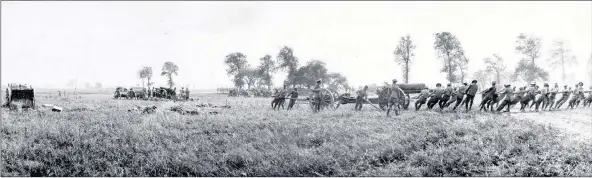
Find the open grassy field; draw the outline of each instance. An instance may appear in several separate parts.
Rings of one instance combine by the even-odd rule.
[[[3,109],[1,130],[2,144],[1,176],[592,176],[592,143],[587,135],[592,129],[592,110],[582,108],[574,110],[541,113],[497,114],[470,112],[403,111],[401,116],[389,117],[366,104],[362,112],[353,112],[353,105],[341,106],[338,110],[312,113],[306,105],[302,105],[291,111],[272,111],[269,105],[270,98],[229,98],[224,95],[208,94],[193,94],[199,101],[188,102],[117,100],[111,99],[111,92],[96,93],[88,92],[68,99],[46,98],[41,94],[37,97],[39,105],[49,103],[64,107],[65,112],[55,113],[46,108],[18,113]],[[179,105],[189,109],[216,110],[221,114],[182,115],[167,109]],[[140,106],[157,106],[156,113],[148,114],[128,110]],[[231,109],[215,108],[197,108],[198,103],[211,103],[217,105],[232,105]]]

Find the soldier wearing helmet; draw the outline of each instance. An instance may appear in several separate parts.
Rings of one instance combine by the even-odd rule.
[[[314,107],[315,112],[320,111],[321,105],[321,95],[322,85],[321,87],[322,81],[320,79],[316,81],[316,85],[314,87],[312,91],[313,93],[313,98],[315,102],[315,106]]]
[[[392,83],[390,90],[389,99],[388,103],[389,107],[387,111],[387,117],[389,116],[391,108],[394,110],[396,115],[398,116],[399,114],[399,106],[400,108],[399,101],[402,96],[403,98],[402,93],[398,85],[397,84],[397,80],[393,78]]]

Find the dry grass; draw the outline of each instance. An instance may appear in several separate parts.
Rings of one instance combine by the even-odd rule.
[[[388,118],[366,105],[363,112],[353,112],[353,105],[346,106],[336,111],[324,111],[313,115],[305,105],[293,111],[272,111],[269,107],[269,99],[227,98],[223,96],[199,96],[201,101],[181,104],[188,108],[193,107],[199,102],[211,102],[220,106],[228,102],[234,108],[218,110],[223,114],[191,116],[170,112],[165,109],[180,103],[164,102],[115,100],[95,97],[78,99],[38,101],[60,105],[71,110],[61,113],[53,113],[44,109],[30,112],[16,113],[3,110],[1,134],[2,138],[2,149],[1,176],[239,176],[243,175],[252,176],[592,176],[592,147],[589,143],[571,142],[556,129],[524,120],[492,114],[419,112],[406,111],[399,117]],[[159,107],[155,114],[145,115],[126,111],[137,105],[147,106],[153,104]],[[73,112],[74,108],[87,108]]]

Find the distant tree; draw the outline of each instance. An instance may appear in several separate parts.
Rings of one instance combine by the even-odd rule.
[[[516,46],[515,50],[526,57],[522,59],[526,59],[531,61],[533,65],[536,65],[535,60],[539,58],[541,55],[540,48],[541,50],[542,43],[541,39],[538,37],[521,33],[517,38],[516,42]]]
[[[245,69],[249,67],[249,65],[246,59],[246,55],[243,54],[239,52],[235,52],[235,53],[228,54],[225,58],[224,62],[228,67],[227,71],[227,75],[233,77],[232,81],[234,82],[235,86],[236,87],[241,88],[245,84],[244,79],[245,75],[246,77]]]
[[[514,72],[513,79],[521,79],[528,83],[541,79],[543,80],[547,80],[549,74],[543,69],[537,66],[536,65],[535,61],[541,56],[540,51],[542,43],[540,38],[533,36],[528,36],[522,33],[517,37],[516,46],[516,51],[524,56],[519,62]]]
[[[258,70],[260,78],[261,78],[260,82],[268,87],[270,90],[273,84],[272,79],[273,81],[273,74],[276,70],[275,62],[271,59],[273,57],[269,55],[266,55],[262,58],[260,58],[260,65],[258,66]]]
[[[478,84],[479,88],[485,88],[487,85],[491,80],[491,76],[487,74],[487,71],[485,70],[477,70],[473,75],[473,79],[478,81]]]
[[[143,89],[145,87],[144,82],[144,78],[147,81],[146,84],[150,88],[153,83],[152,84],[151,80],[153,73],[152,68],[150,67],[143,67],[143,68],[139,70],[139,76],[142,80],[142,85]]]
[[[243,70],[244,74],[245,83],[247,84],[247,89],[249,89],[252,87],[250,86],[255,86],[260,79],[259,71],[257,69],[246,66],[248,67]]]
[[[309,88],[315,85],[315,82],[320,79],[321,80],[326,81],[328,76],[328,71],[325,63],[319,60],[310,60],[306,65],[301,67],[298,71],[299,76],[294,76],[298,78],[300,83],[293,83],[293,85],[297,84],[301,84]]]
[[[539,79],[544,80],[544,81],[548,80],[549,74],[541,68],[535,65],[533,65],[530,61],[526,60],[520,60],[520,61],[516,68],[512,77],[513,81],[514,80],[520,79],[528,83],[530,83]]]
[[[457,65],[459,68],[460,78],[460,82],[464,82],[467,75],[468,69],[468,65],[469,59],[465,57],[461,58],[456,62],[458,62]]]
[[[347,78],[339,73],[329,73],[327,76],[327,82],[326,80],[327,86],[327,88],[333,92],[341,91],[342,90],[347,90],[350,88],[348,84]]]
[[[496,82],[497,83],[501,83],[502,78],[507,68],[505,64],[504,63],[504,59],[498,55],[497,54],[493,54],[493,55],[495,59],[494,59],[490,57],[486,57],[484,60],[484,62],[486,66],[486,72],[488,73],[492,73]]]
[[[278,64],[277,68],[285,71],[288,73],[287,78],[287,83],[294,86],[297,85],[294,83],[295,77],[296,72],[297,74],[298,67],[299,61],[298,63],[298,58],[294,56],[293,51],[293,49],[287,46],[284,46],[280,51],[277,56],[277,64]]]
[[[168,79],[167,84],[168,82],[169,88],[171,88],[172,89],[175,83],[174,82],[172,76],[175,75],[175,76],[179,74],[178,73],[179,69],[177,65],[172,62],[168,61],[170,62],[165,62],[163,67],[162,70],[161,76],[166,76]]]
[[[411,40],[409,35],[406,36],[402,37],[401,37],[399,41],[399,44],[394,52],[395,56],[395,61],[398,63],[403,65],[403,74],[404,82],[407,83],[409,82],[409,76],[410,66],[409,66],[412,61],[412,57],[414,56],[414,52],[413,51],[416,47],[416,45]]]
[[[577,63],[575,56],[571,55],[571,51],[567,46],[566,42],[562,40],[559,40],[554,43],[553,48],[550,52],[551,56],[547,61],[552,65],[550,66],[554,68],[552,69],[556,69],[560,67],[562,71],[562,82],[565,83],[566,81],[566,67],[568,67]]]
[[[458,61],[461,60],[466,59],[464,55],[464,51],[461,45],[459,40],[453,35],[449,32],[435,33],[435,38],[434,47],[436,51],[439,58],[441,58],[444,66],[441,70],[441,72],[447,72],[447,80],[452,83],[457,82],[457,77],[455,74],[459,67],[458,64],[462,62]]]

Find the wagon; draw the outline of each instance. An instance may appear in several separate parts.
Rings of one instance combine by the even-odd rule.
[[[399,102],[401,108],[406,110],[409,106],[411,101],[409,94],[415,94],[420,93],[422,89],[426,88],[426,84],[421,83],[417,84],[398,84],[400,89],[399,93],[406,97],[401,98]],[[371,98],[367,98],[370,104],[378,104],[379,108],[385,111],[388,107],[388,101],[389,97],[388,94],[389,90],[387,89],[391,86],[383,86],[377,92],[379,97]],[[335,105],[336,110],[340,105],[356,103],[356,97],[351,96],[348,94],[343,94],[339,96]],[[368,102],[364,102],[366,105]]]
[[[9,84],[8,88],[6,90],[6,103],[3,105],[9,107],[15,103],[19,103],[21,108],[27,108],[36,109],[35,99],[34,94],[34,89],[30,86],[25,85],[21,84]]]

